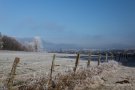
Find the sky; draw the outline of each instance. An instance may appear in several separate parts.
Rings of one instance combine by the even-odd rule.
[[[37,36],[39,36],[46,41],[55,43],[72,44],[78,45],[85,48],[135,48],[135,0],[0,0],[0,32],[3,34],[16,37],[23,38],[27,38]]]

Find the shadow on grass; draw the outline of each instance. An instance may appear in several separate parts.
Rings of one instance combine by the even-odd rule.
[[[119,56],[117,56],[113,58],[113,60],[114,60],[120,63],[125,66],[130,67],[135,67],[135,56],[130,56],[126,58],[122,57],[119,58]],[[74,59],[75,61],[76,57],[77,56],[56,56],[60,58],[65,58]],[[80,58],[80,60],[88,60],[89,59],[88,55],[81,55]],[[91,57],[91,61],[98,61],[99,57],[98,59],[98,55],[95,55]],[[101,58],[101,63],[106,61],[106,58],[103,54]],[[112,59],[109,55],[108,60],[111,60]]]

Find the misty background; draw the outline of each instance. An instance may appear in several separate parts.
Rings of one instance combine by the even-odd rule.
[[[11,36],[15,37],[21,41],[28,41],[32,39],[33,37],[37,36],[41,38],[44,46],[45,46],[45,48],[80,48],[100,48],[104,49],[113,48],[135,48],[135,39],[134,41],[135,35],[135,0],[80,0],[39,0],[41,1],[35,0],[24,0],[20,1],[16,0],[1,0],[0,3],[0,29],[1,33]]]

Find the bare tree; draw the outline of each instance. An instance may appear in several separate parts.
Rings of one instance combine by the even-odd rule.
[[[33,41],[34,45],[34,48],[36,52],[39,52],[43,50],[42,41],[40,37],[36,36],[36,38],[35,36]]]

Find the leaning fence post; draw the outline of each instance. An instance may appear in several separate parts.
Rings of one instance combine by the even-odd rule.
[[[88,57],[88,61],[87,66],[88,68],[90,66],[91,58],[91,52],[90,52]]]
[[[15,77],[16,69],[18,62],[19,64],[20,58],[16,57],[12,66],[12,67],[11,71],[10,76],[7,83],[8,90],[12,90],[13,82],[13,81]]]
[[[98,67],[100,64],[101,54],[99,54],[98,63]]]
[[[54,68],[55,55],[54,53],[53,58],[51,67],[50,78],[50,82],[52,79],[52,75]]]
[[[55,55],[54,53],[51,66],[50,73],[50,75],[47,85],[46,89],[48,90],[48,89],[52,84],[52,75],[54,68]]]
[[[79,63],[80,54],[78,52],[76,59],[75,66],[73,70],[75,73],[77,68],[77,67]]]

